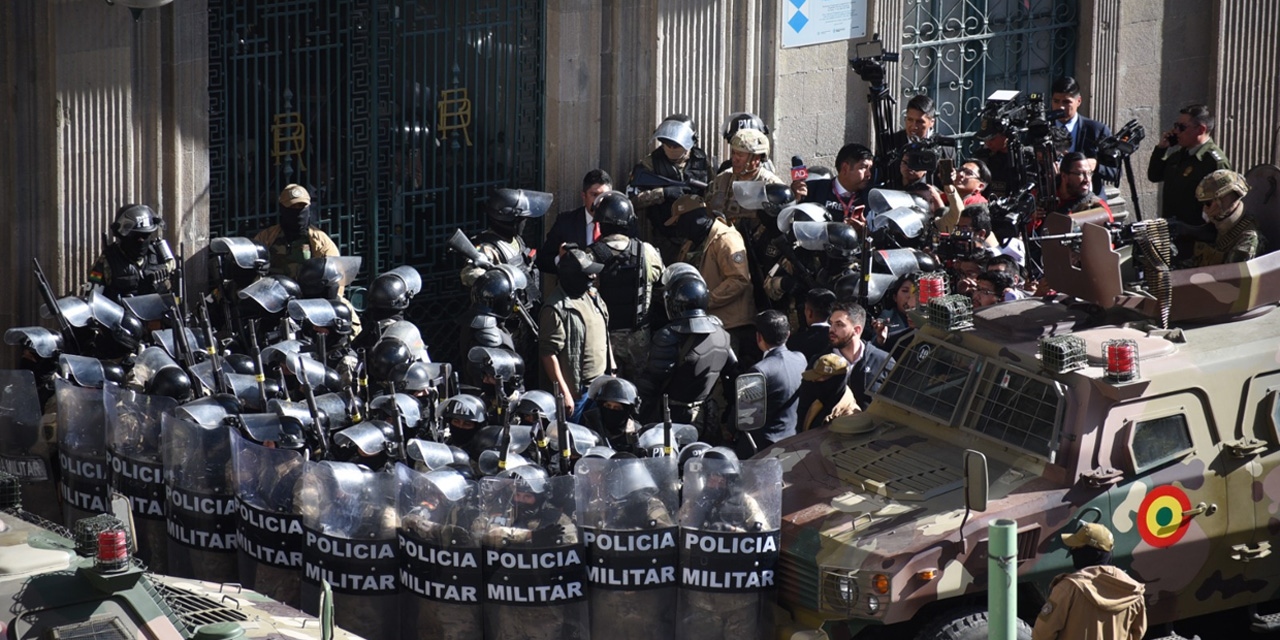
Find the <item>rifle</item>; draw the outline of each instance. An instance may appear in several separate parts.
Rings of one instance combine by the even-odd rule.
[[[177,358],[188,372],[192,372],[196,361],[193,348],[188,337],[186,326],[181,310],[175,307],[169,310],[173,321],[174,343]],[[195,397],[204,397],[212,394],[214,390],[207,387],[199,377],[192,373],[191,378],[195,383],[193,390]]]
[[[510,447],[511,408],[503,387],[503,382],[502,378],[496,378],[495,383],[497,405],[503,425],[503,429],[499,441],[500,450],[499,467],[499,472],[506,471],[508,451]]]
[[[572,471],[569,466],[570,450],[566,410],[563,402],[564,398],[563,390],[557,383],[555,396],[556,406],[556,418],[562,444],[561,451],[560,469],[561,473],[567,475]]]
[[[664,441],[664,456],[668,457],[673,455],[673,449],[671,440],[673,427],[671,417],[669,403],[669,395],[664,393],[663,398]]]
[[[407,463],[407,451],[404,445],[406,439],[404,425],[404,420],[397,400],[395,383],[392,381],[388,381],[389,391],[393,407],[393,415],[398,443],[397,444],[397,458],[402,462]]]
[[[204,326],[205,335],[208,342],[207,352],[211,360],[213,377],[216,391],[220,393],[227,392],[229,386],[225,377],[225,373],[221,368],[222,361],[217,348],[218,343],[214,334],[209,317],[206,301],[202,298],[198,306],[200,319]]]
[[[297,376],[304,391],[308,409],[311,415],[313,425],[316,431],[321,448],[321,457],[327,459],[330,452],[330,445],[325,425],[321,424],[320,416],[313,389],[305,372],[305,366],[303,362],[303,356],[298,356],[298,369]]]
[[[186,313],[186,290],[185,267],[185,243],[180,243],[173,276],[177,283],[176,290],[176,303],[181,314],[185,317]]]
[[[32,257],[33,272],[37,280],[39,292],[50,312],[56,319],[65,341],[77,353],[81,353],[81,348],[72,327],[60,308],[57,304],[57,300],[37,258]]]
[[[255,378],[258,387],[260,399],[264,408],[266,407],[268,401],[265,383],[265,368],[261,357],[261,353],[257,336],[257,319],[249,319],[249,332],[251,353],[255,366]]]
[[[707,183],[694,179],[690,179],[683,181],[661,176],[648,170],[638,168],[633,173],[632,178],[628,186],[628,191],[672,187],[682,187],[698,191],[704,190],[708,187]]]

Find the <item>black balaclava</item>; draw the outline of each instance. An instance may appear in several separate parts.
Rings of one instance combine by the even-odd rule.
[[[1080,570],[1092,566],[1110,565],[1112,560],[1112,553],[1107,551],[1088,546],[1084,546],[1070,550],[1070,554],[1072,558],[1075,569]]]
[[[118,241],[121,250],[130,260],[137,260],[142,256],[151,237],[150,234],[135,233],[123,236]]]
[[[497,216],[489,215],[489,228],[498,235],[506,240],[511,241],[516,237],[522,235],[528,219],[524,217],[517,217],[512,221],[501,220]]]
[[[632,411],[628,406],[621,409],[611,409],[602,405],[598,407],[602,427],[606,430],[608,436],[612,438],[625,434],[625,430],[631,415]]]
[[[300,208],[290,208],[282,206],[279,209],[279,223],[286,238],[294,238],[298,236],[311,225],[311,205]]]
[[[714,222],[714,218],[707,209],[703,208],[682,215],[678,220],[676,226],[679,231],[679,235],[690,241],[696,246],[701,244],[707,237]]]

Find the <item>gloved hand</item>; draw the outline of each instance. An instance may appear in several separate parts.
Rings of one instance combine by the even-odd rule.
[[[663,201],[664,193],[662,188],[656,188],[642,191],[635,195],[634,200],[634,205],[641,208],[653,206]]]
[[[673,201],[684,195],[689,194],[692,190],[687,186],[682,185],[678,186],[670,186],[662,188],[662,194],[664,199]]]
[[[558,545],[564,533],[564,526],[560,524],[554,524],[534,530],[531,535],[531,543],[536,547],[549,547]]]

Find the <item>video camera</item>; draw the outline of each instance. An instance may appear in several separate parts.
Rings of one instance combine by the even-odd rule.
[[[982,112],[980,129],[974,136],[983,142],[1003,133],[1009,139],[1020,139],[1022,134],[1026,134],[1025,144],[1032,145],[1041,139],[1061,137],[1069,148],[1070,141],[1064,131],[1052,125],[1052,121],[1065,115],[1063,110],[1047,111],[1044,95],[1036,93],[1025,94],[1014,90],[999,90],[989,96]],[[1062,146],[1055,139],[1055,146]]]
[[[883,63],[888,62],[897,62],[899,58],[899,53],[884,51],[882,42],[878,35],[868,42],[855,44],[855,56],[849,60],[851,69],[864,81],[873,87],[885,87],[885,69]]]
[[[1140,143],[1145,138],[1145,128],[1134,118],[1128,122],[1118,131],[1098,143],[1097,158],[1101,164],[1111,167],[1119,167],[1126,158],[1136,151]]]
[[[956,148],[957,140],[953,138],[937,135],[921,140],[913,140],[903,147],[900,152],[910,170],[915,171],[925,171],[932,172],[936,170],[942,155],[939,149],[943,147]]]

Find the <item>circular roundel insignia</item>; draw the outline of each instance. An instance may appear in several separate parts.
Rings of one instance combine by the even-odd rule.
[[[1180,540],[1186,532],[1190,522],[1190,518],[1184,518],[1182,514],[1191,509],[1190,500],[1182,490],[1171,485],[1153,488],[1144,498],[1139,508],[1137,516],[1139,532],[1144,541],[1154,547],[1161,548],[1171,546]]]

